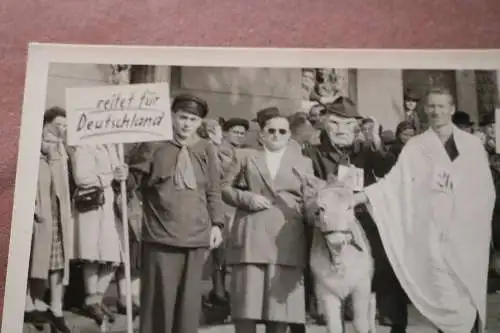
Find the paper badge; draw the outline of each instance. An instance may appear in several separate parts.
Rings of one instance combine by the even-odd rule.
[[[452,174],[445,169],[439,167],[434,170],[432,179],[432,183],[431,185],[433,190],[436,191],[445,193],[450,192],[453,188],[453,183],[451,175]]]
[[[338,179],[350,187],[355,191],[362,191],[364,187],[364,170],[356,167],[352,165],[349,166],[339,165],[338,172]]]

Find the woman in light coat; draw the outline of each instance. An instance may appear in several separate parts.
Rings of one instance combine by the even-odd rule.
[[[301,155],[295,147],[290,145],[290,127],[287,119],[281,116],[276,108],[269,108],[258,112],[257,121],[261,129],[259,134],[262,144],[262,148],[244,158],[234,172],[235,176],[227,179],[222,191],[223,198],[226,203],[237,208],[227,251],[227,264],[232,266],[231,289],[231,311],[237,333],[256,332],[256,322],[265,322],[267,332],[286,332],[289,324],[305,324],[305,296],[303,282],[303,270],[307,262],[302,207],[303,197],[301,183],[293,167],[303,173],[313,174],[311,161]]]
[[[37,324],[48,321],[61,332],[70,332],[63,316],[63,300],[64,286],[68,284],[69,278],[69,261],[72,257],[73,236],[72,238],[73,224],[70,202],[68,170],[68,157],[65,145],[66,133],[66,111],[60,108],[55,107],[45,111],[43,128],[35,213],[30,261],[28,291],[29,295],[28,301],[27,317]],[[51,301],[50,309],[47,309],[43,301],[46,286],[50,289]]]
[[[104,194],[104,204],[97,209],[85,212],[80,212],[75,209],[75,259],[79,260],[84,262],[83,271],[86,296],[84,310],[88,316],[95,320],[97,324],[101,325],[106,315],[110,315],[110,311],[105,307],[102,301],[118,266],[123,263],[123,250],[122,225],[115,213],[114,208],[115,195],[112,186],[114,180],[126,179],[127,173],[127,166],[120,164],[116,146],[110,144],[89,146],[78,146],[74,148],[71,155],[72,169],[75,184],[77,188],[88,188],[94,186],[102,187]]]

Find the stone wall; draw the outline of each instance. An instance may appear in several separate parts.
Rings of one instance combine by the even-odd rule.
[[[150,82],[171,81],[171,96],[184,92],[191,92],[207,100],[211,110],[209,118],[237,116],[252,120],[259,109],[269,106],[278,106],[286,115],[301,110],[301,69],[233,68],[186,67],[157,67],[154,71],[146,70],[137,76],[137,82]],[[365,116],[373,116],[387,129],[394,129],[403,118],[403,93],[406,88],[414,89],[422,94],[429,85],[437,83],[444,84],[450,88],[457,102],[457,108],[469,113],[473,121],[479,121],[487,112],[491,112],[498,104],[498,73],[494,71],[448,70],[420,70],[352,69],[337,71],[344,80],[343,91],[357,102],[360,113]],[[46,107],[58,106],[65,107],[65,89],[69,87],[86,87],[108,85],[111,69],[109,65],[84,64],[79,65],[69,64],[51,64],[49,71]],[[255,125],[251,132],[255,132]]]
[[[252,120],[260,109],[271,106],[277,106],[286,116],[300,110],[301,103],[300,98],[300,69],[244,68],[178,67],[171,70],[172,96],[186,92],[192,93],[206,100],[210,109],[209,118],[216,119],[220,117],[227,119],[231,117],[239,117]],[[248,138],[248,142],[253,142],[257,128],[253,122]]]
[[[357,92],[358,110],[361,115],[374,117],[382,126],[385,129],[394,131],[398,123],[402,120],[404,115],[403,106],[403,95],[402,70],[374,69],[361,69],[357,71]]]
[[[300,72],[296,69],[237,68],[219,68],[181,67],[180,72],[180,79],[176,86],[173,79],[173,94],[189,91],[208,101],[212,117],[226,117],[237,116],[253,120],[257,111],[267,106],[277,106],[286,114],[295,113],[300,107],[300,102],[298,98],[300,94]]]
[[[46,108],[57,106],[65,108],[65,89],[75,87],[87,87],[108,85],[111,72],[111,67],[108,65],[84,64],[74,65],[76,64],[51,64],[49,69],[46,104]]]

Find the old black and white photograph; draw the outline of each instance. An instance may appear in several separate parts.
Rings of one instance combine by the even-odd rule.
[[[2,333],[58,332],[63,333],[262,333],[471,333],[500,332],[500,203],[496,197],[500,187],[500,149],[496,136],[496,119],[500,111],[500,70],[481,67],[481,54],[464,66],[420,66],[416,55],[414,67],[360,66],[320,62],[261,66],[266,63],[265,53],[253,63],[221,66],[192,64],[127,61],[116,52],[116,61],[50,61],[46,71],[28,66],[14,209],[4,313],[20,318],[17,324],[4,315]]]

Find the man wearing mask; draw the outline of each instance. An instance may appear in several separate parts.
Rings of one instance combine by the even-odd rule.
[[[320,178],[326,180],[331,177],[341,179],[350,168],[355,168],[359,181],[352,186],[358,191],[376,181],[378,177],[383,177],[389,170],[394,161],[394,157],[384,147],[380,138],[378,126],[373,126],[370,143],[360,147],[354,144],[358,122],[360,116],[353,101],[345,97],[341,97],[334,102],[326,105],[323,118],[323,130],[320,137],[321,143],[312,147],[304,154],[312,159],[315,175]],[[369,240],[377,268],[377,260],[383,260],[383,248],[376,228],[366,210],[362,209],[356,209],[356,216],[359,220],[368,221],[368,223],[362,223]],[[376,270],[373,286],[375,292],[384,283],[383,279],[378,279]],[[310,301],[314,303],[314,298]]]
[[[218,247],[222,240],[223,219],[221,195],[219,189],[220,175],[217,164],[217,156],[213,145],[199,137],[196,132],[209,110],[206,102],[192,95],[180,95],[174,99],[171,107],[174,136],[173,140],[166,141],[142,162],[130,166],[131,173],[135,176],[129,178],[142,186],[145,219],[142,237],[143,244],[141,268],[141,298],[140,331],[154,333],[197,333],[201,308],[201,291],[202,273],[206,251]]]

